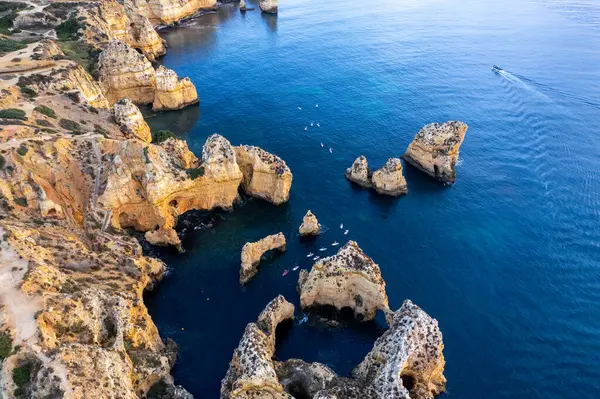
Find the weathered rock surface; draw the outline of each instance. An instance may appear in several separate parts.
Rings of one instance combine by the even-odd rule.
[[[320,234],[320,226],[316,217],[309,209],[304,217],[301,225],[299,228],[299,233],[301,236],[318,235]]]
[[[106,0],[95,2],[90,2],[78,8],[77,17],[84,27],[82,39],[95,49],[102,50],[110,41],[115,40],[123,41],[132,47],[139,50],[151,61],[165,54],[166,50],[165,42],[154,29],[151,23],[134,8],[129,6],[125,7],[120,3],[114,0]]]
[[[284,161],[280,158],[257,147],[243,145],[235,147],[236,156],[238,164],[244,176],[242,187],[246,194],[266,200],[276,205],[279,205],[288,201],[293,176],[290,170]]]
[[[114,104],[113,109],[113,114],[116,122],[120,127],[125,136],[129,138],[137,138],[146,142],[151,142],[152,140],[151,132],[149,127],[145,121],[138,107],[128,99],[121,99]]]
[[[237,349],[235,350],[226,375],[222,381],[220,399],[247,398],[292,399],[292,396],[284,392],[282,385],[278,381],[272,359],[275,353],[275,333],[277,325],[284,320],[293,318],[294,306],[285,300],[283,296],[279,295],[266,306],[255,323],[248,323]]]
[[[403,175],[403,170],[401,160],[397,158],[390,158],[382,168],[374,172],[371,178],[372,185],[378,193],[393,196],[399,196],[408,192],[406,181]]]
[[[374,347],[365,358],[353,372],[353,376],[372,388],[376,394],[376,398],[387,399],[430,399],[444,391],[446,379],[443,375],[445,360],[442,352],[443,346],[442,336],[437,322],[421,309],[410,301],[406,300],[400,309],[387,318],[390,327],[375,343]]]
[[[158,246],[167,246],[171,245],[176,247],[179,252],[183,252],[180,240],[175,230],[170,228],[157,229],[159,230],[147,231],[144,235],[144,237],[150,244]]]
[[[108,101],[112,104],[123,98],[129,98],[134,104],[148,104],[154,101],[156,86],[156,77],[155,72],[151,64],[146,57],[122,41],[113,40],[106,47],[99,56],[99,82]]]
[[[125,0],[126,7],[130,7],[137,10],[140,14],[147,18],[153,25],[169,25],[180,20],[193,15],[203,8],[207,10],[216,8],[216,0],[129,0]]]
[[[451,184],[455,182],[456,178],[455,167],[458,160],[460,146],[462,143],[468,127],[465,123],[457,121],[451,121],[440,124],[436,123],[428,124],[419,131],[407,149],[404,158],[407,162],[431,176],[439,180],[444,183]]]
[[[156,90],[152,108],[154,111],[167,110],[175,110],[183,108],[192,104],[198,103],[198,95],[195,87],[189,78],[179,78],[174,71],[161,65],[156,71]]]
[[[356,242],[350,241],[338,250],[337,254],[317,261],[309,272],[301,269],[298,286],[300,294],[300,303],[302,308],[327,305],[332,306],[339,310],[347,307],[353,310],[356,318],[360,320],[372,320],[375,316],[378,309],[388,313],[388,300],[383,279],[378,265],[360,249]]]
[[[240,11],[246,11],[246,4],[245,0],[240,0],[240,3],[239,7]]]
[[[358,184],[364,187],[371,187],[371,174],[368,165],[368,160],[363,156],[361,156],[356,159],[351,167],[346,170],[346,178],[353,182]]]
[[[286,250],[286,239],[282,232],[277,234],[270,235],[256,242],[247,242],[242,249],[241,255],[240,284],[245,284],[257,273],[258,265],[263,254],[268,251],[276,249],[283,252]]]
[[[261,0],[259,4],[260,8],[261,8],[262,12],[274,14],[278,12],[278,0]]]

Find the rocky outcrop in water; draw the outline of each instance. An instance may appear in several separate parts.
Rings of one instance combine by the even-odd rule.
[[[383,194],[393,196],[399,196],[408,192],[406,181],[403,175],[403,170],[401,160],[397,158],[390,158],[383,167],[372,174],[371,180],[373,188],[380,194]]]
[[[236,156],[238,164],[244,176],[242,187],[245,192],[253,197],[257,197],[278,205],[288,201],[289,197],[289,192],[292,182],[292,173],[284,161],[276,155],[267,152],[258,147],[244,145],[235,147]]]
[[[309,209],[304,217],[301,225],[299,228],[299,233],[301,236],[320,235],[320,226],[316,217]]]
[[[99,57],[100,84],[109,102],[113,103],[123,98],[128,98],[135,104],[153,104],[153,111],[166,110],[176,110],[198,102],[198,97],[195,87],[188,78],[180,79],[174,71],[161,65],[156,72],[147,58],[122,41],[111,41]]]
[[[262,12],[267,13],[274,14],[278,12],[278,0],[261,0],[259,4],[260,8]]]
[[[282,232],[277,234],[270,235],[256,242],[247,242],[242,249],[241,255],[240,284],[246,284],[257,272],[259,263],[263,254],[268,251],[276,249],[282,252],[286,251],[286,239]]]
[[[468,127],[465,123],[457,121],[451,121],[440,124],[436,123],[428,124],[419,131],[407,149],[404,158],[407,162],[431,176],[446,184],[451,184],[455,182],[456,178],[455,167],[458,160],[459,150]]]
[[[363,156],[359,156],[353,163],[351,167],[346,170],[346,178],[351,181],[364,187],[371,187],[371,174],[369,169],[367,159]]]
[[[272,359],[275,353],[275,334],[277,325],[287,319],[293,319],[294,306],[286,300],[283,296],[279,295],[266,306],[259,316],[256,322],[248,324],[237,349],[235,350],[226,375],[221,384],[220,399],[247,398],[293,399],[290,395],[285,392],[277,377]]]
[[[346,308],[352,309],[356,318],[360,320],[370,320],[375,317],[377,310],[388,311],[388,300],[383,279],[378,265],[361,250],[355,241],[350,241],[338,250],[337,254],[317,261],[313,266],[310,272],[301,269],[298,285],[298,289],[300,293],[300,304],[303,309],[320,306],[332,306],[339,310]]]
[[[142,15],[155,25],[169,25],[188,17],[192,16],[201,10],[211,10],[216,8],[216,0],[129,0],[125,0],[125,6],[135,9]]]
[[[136,104],[148,104],[154,101],[156,86],[156,77],[155,72],[151,64],[146,57],[135,50],[124,42],[115,40],[110,42],[102,52],[99,57],[99,82],[108,101],[112,104],[123,98],[127,98]]]
[[[121,99],[113,105],[113,113],[115,121],[120,127],[125,136],[129,138],[137,138],[146,142],[151,142],[152,138],[150,129],[143,117],[138,107],[128,99]]]
[[[371,388],[376,393],[375,397],[379,399],[430,399],[442,393],[445,389],[446,379],[443,375],[445,361],[442,351],[444,346],[441,333],[438,326],[438,322],[410,301],[406,300],[400,309],[392,314],[388,318],[389,329],[375,342],[374,347],[353,372],[353,376]]]
[[[195,87],[189,78],[179,78],[174,71],[161,65],[156,71],[156,91],[152,107],[153,111],[168,110],[177,110],[193,104],[198,103],[198,95]]]

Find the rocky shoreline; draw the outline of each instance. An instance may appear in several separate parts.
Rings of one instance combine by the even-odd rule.
[[[152,289],[167,270],[163,261],[143,255],[139,242],[126,232],[129,228],[141,233],[149,244],[183,249],[175,228],[179,216],[191,210],[232,209],[241,192],[277,206],[288,201],[293,175],[283,158],[251,145],[233,145],[219,133],[209,136],[199,157],[169,131],[151,132],[137,105],[151,105],[154,111],[177,110],[200,102],[194,84],[166,67],[153,64],[168,50],[155,28],[175,23],[218,6],[214,0],[45,1],[39,0],[25,3],[11,2],[3,15],[11,24],[0,36],[0,301],[0,387],[5,397],[136,398],[157,395],[162,398],[191,398],[185,388],[174,385],[170,371],[176,361],[176,343],[162,340],[143,302],[143,290]],[[276,326],[283,320],[293,318],[295,307],[280,296],[273,300],[253,323],[249,323],[223,382],[221,397],[294,397],[295,388],[315,398],[430,398],[444,390],[442,343],[437,322],[408,300],[396,313],[389,310],[385,285],[378,267],[354,242],[347,243],[335,256],[318,261],[311,271],[302,271],[299,286],[301,307],[309,309],[320,306],[351,309],[358,320],[371,320],[379,309],[385,312],[390,327],[355,371],[353,378],[342,378],[323,365],[293,359],[286,362],[274,362]],[[394,157],[372,175],[365,160],[348,172],[348,177],[381,193],[395,196],[407,193],[400,160]],[[243,285],[255,274],[262,254],[269,249],[285,250],[285,237],[279,235],[243,248],[240,281]],[[448,135],[435,177],[454,182],[454,166],[466,127],[451,125],[453,136]],[[298,233],[317,236],[321,226],[309,210]],[[416,143],[408,149],[405,159],[429,171]],[[262,12],[278,13],[277,0],[260,1]]]

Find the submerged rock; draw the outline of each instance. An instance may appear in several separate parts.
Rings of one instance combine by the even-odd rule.
[[[374,172],[371,178],[371,182],[377,193],[396,196],[408,193],[406,181],[403,175],[403,168],[400,159],[396,158],[390,158],[382,168]]]
[[[299,233],[301,236],[318,235],[320,234],[320,226],[317,219],[309,209],[304,217],[301,225],[299,228]]]
[[[113,115],[116,123],[121,127],[121,131],[129,138],[137,138],[146,142],[151,142],[152,140],[151,132],[149,127],[145,121],[138,107],[129,100],[125,98],[120,100],[113,105]]]
[[[288,302],[283,296],[279,295],[269,303],[261,313],[255,323],[249,323],[237,348],[234,353],[226,375],[222,381],[220,395],[221,399],[246,398],[293,399],[284,390],[277,377],[272,359],[275,353],[275,332],[278,324],[287,319],[293,319],[294,305]]]
[[[444,183],[452,184],[456,181],[455,167],[459,154],[459,148],[463,141],[468,127],[465,123],[457,121],[450,121],[442,124],[436,123],[428,124],[419,131],[407,149],[404,158],[407,162],[431,176],[439,180]]]
[[[389,329],[375,342],[374,347],[360,364],[353,370],[353,376],[371,388],[375,393],[377,399],[430,399],[438,395],[445,390],[446,379],[443,375],[445,360],[442,352],[444,345],[437,321],[407,299],[400,309],[392,314],[388,318]]]
[[[245,192],[249,195],[263,199],[277,205],[287,202],[289,198],[289,191],[291,187],[293,175],[284,161],[276,155],[269,153],[258,147],[244,145],[235,147],[236,157],[238,165],[244,176],[242,187]]]
[[[278,0],[261,0],[259,4],[260,8],[261,8],[262,12],[274,14],[278,12]]]
[[[156,71],[156,91],[152,108],[153,111],[168,110],[177,110],[193,104],[198,103],[198,95],[195,87],[189,78],[179,78],[174,70],[161,66]]]
[[[315,306],[332,306],[339,310],[346,308],[352,309],[356,318],[360,320],[370,320],[375,317],[377,310],[389,311],[387,295],[385,289],[385,284],[378,265],[360,249],[356,242],[350,241],[340,248],[337,254],[317,261],[309,272],[302,270],[299,278],[298,287],[300,294],[300,304],[303,309]]]
[[[283,252],[286,250],[286,239],[282,232],[277,234],[270,235],[256,242],[246,243],[242,249],[241,257],[240,280],[240,284],[244,284],[252,278],[257,272],[258,265],[263,254],[268,251],[276,249]]]
[[[368,166],[368,162],[366,158],[362,155],[356,159],[351,167],[346,170],[346,177],[347,179],[364,187],[371,187],[371,179],[370,181],[371,174]]]

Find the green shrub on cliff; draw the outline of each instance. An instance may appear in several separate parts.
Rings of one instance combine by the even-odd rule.
[[[23,49],[26,47],[25,43],[12,40],[6,38],[0,37],[0,55],[11,52]]]
[[[56,119],[57,117],[55,111],[51,108],[47,106],[43,105],[39,105],[34,108],[34,110],[42,114],[51,118]]]
[[[201,166],[202,167],[194,168],[190,168],[186,170],[187,175],[192,179],[195,179],[204,175],[205,171],[203,167]]]
[[[13,369],[13,381],[18,388],[14,391],[15,397],[20,398],[25,397],[26,389],[29,384],[31,380],[32,368],[32,362],[25,362],[19,367]]]
[[[154,137],[153,138],[152,142],[157,144],[162,142],[170,138],[173,138],[178,139],[178,138],[172,131],[168,130],[160,130],[158,131],[152,135]]]
[[[75,40],[79,39],[79,30],[85,26],[79,23],[73,16],[67,20],[56,27],[57,36],[60,41]]]
[[[20,109],[9,108],[9,109],[0,110],[0,118],[14,119],[25,120],[27,119],[26,115],[24,111]]]
[[[12,350],[12,339],[9,333],[5,332],[0,335],[0,360],[7,358],[10,354]]]
[[[80,124],[77,122],[67,119],[60,119],[59,124],[63,129],[69,130],[76,134],[80,134],[82,132],[82,128]]]
[[[27,154],[28,150],[28,148],[22,145],[16,150],[16,151],[19,155],[24,156]]]

